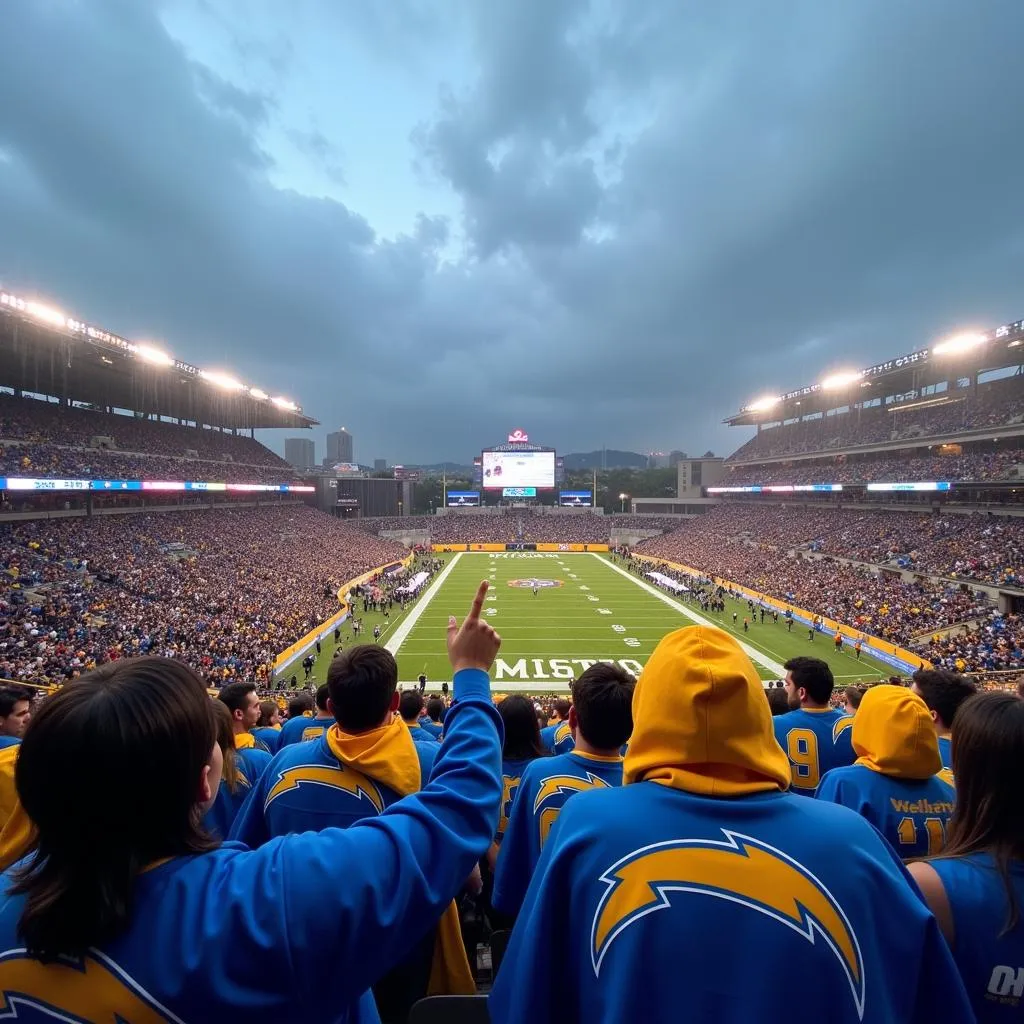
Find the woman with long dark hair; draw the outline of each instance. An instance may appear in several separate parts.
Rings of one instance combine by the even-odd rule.
[[[1020,769],[1024,762],[1024,700],[1011,692],[993,691],[970,697],[958,709],[952,736],[952,758],[956,789],[956,803],[943,853],[936,858],[908,865],[948,941],[980,1024],[1019,1020],[1024,1005],[1018,975],[1024,968],[1024,791],[1021,787]]]
[[[0,880],[5,892],[0,917],[0,1007],[34,1008],[60,1019],[148,1021],[244,1019],[250,1023],[377,1020],[370,987],[405,956],[413,940],[437,922],[492,839],[500,790],[500,722],[491,702],[487,673],[501,640],[479,615],[487,588],[484,583],[461,630],[452,617],[447,633],[457,698],[446,719],[446,739],[426,787],[352,828],[284,836],[252,852],[234,843],[217,844],[200,822],[217,793],[223,764],[213,706],[198,675],[168,658],[117,661],[69,685],[45,704],[25,733],[16,774],[17,792],[37,835],[32,853]]]

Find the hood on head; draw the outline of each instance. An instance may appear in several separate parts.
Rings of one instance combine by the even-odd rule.
[[[624,783],[653,781],[698,795],[725,797],[788,789],[791,777],[788,759],[774,737],[770,710],[759,675],[737,642],[722,630],[705,626],[689,626],[668,634],[660,641],[640,676],[633,698],[634,726],[624,764]]]
[[[937,739],[930,713],[922,698],[905,687],[886,684],[869,688],[865,694],[853,722],[851,737],[858,763],[882,774],[905,779],[926,779],[938,773],[942,768]]]

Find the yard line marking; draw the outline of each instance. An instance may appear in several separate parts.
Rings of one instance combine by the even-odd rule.
[[[428,588],[419,601],[395,631],[385,647],[393,656],[397,654],[403,643],[451,572],[462,557],[462,552],[456,554]]]
[[[660,600],[697,624],[719,628],[714,622],[678,603],[665,593],[632,575],[610,561],[603,558],[595,552],[590,552],[593,557],[609,568]],[[761,653],[749,644],[737,638],[738,643],[751,660],[772,672],[780,679],[786,675],[783,665]]]

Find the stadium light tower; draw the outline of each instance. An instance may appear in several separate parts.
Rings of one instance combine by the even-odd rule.
[[[619,493],[620,503],[620,512],[624,512],[625,501],[629,499],[629,495],[626,493]]]
[[[840,390],[856,382],[861,379],[862,373],[858,371],[857,372],[848,371],[833,374],[825,378],[821,383],[822,390]]]
[[[944,340],[933,347],[931,352],[932,356],[951,355],[959,355],[970,351],[985,343],[986,335],[978,333],[963,333]]]

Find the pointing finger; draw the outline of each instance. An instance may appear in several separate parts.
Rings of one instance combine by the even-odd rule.
[[[489,587],[489,582],[485,580],[480,583],[475,596],[469,613],[466,620],[467,622],[471,620],[478,620],[480,617],[485,598]]]

